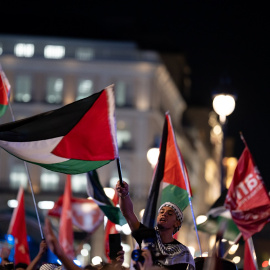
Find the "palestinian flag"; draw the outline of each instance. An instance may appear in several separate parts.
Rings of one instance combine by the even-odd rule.
[[[116,129],[114,113],[115,109],[113,88],[113,84],[101,91],[81,100],[74,102],[59,109],[43,113],[32,117],[6,124],[0,126],[0,147],[18,158],[41,166],[49,170],[69,174],[78,174],[93,170],[106,164],[118,157],[118,153],[116,137]]]
[[[163,179],[163,186],[161,198],[161,204],[169,201],[179,206],[182,211],[189,205],[189,195],[191,198],[192,193],[189,181],[187,170],[182,156],[177,144],[172,125],[170,116],[167,112],[165,122],[167,130],[167,137],[165,159],[165,163]]]
[[[225,221],[226,223],[226,228],[223,234],[223,238],[228,240],[233,241],[237,238],[240,232],[238,228],[232,219],[232,218],[231,214],[229,210],[225,208],[224,204],[225,200],[228,191],[226,188],[222,193],[221,195],[214,203],[210,208],[207,214],[207,220],[202,223],[198,224],[197,225],[197,229],[200,231],[206,232],[206,233],[215,235],[217,234],[220,227]]]
[[[156,216],[156,212],[159,196],[160,184],[162,184],[161,204],[168,201],[174,203],[180,207],[182,211],[189,205],[189,195],[191,198],[191,191],[186,168],[182,157],[176,142],[169,113],[166,113],[164,122],[162,138],[160,146],[160,152],[157,165],[156,165],[154,173],[147,203],[143,218],[143,224],[149,227],[154,227]]]
[[[4,72],[2,70],[0,65],[0,118],[5,113],[8,106],[9,97],[10,91],[10,85],[8,80]]]
[[[116,207],[110,198],[108,198],[104,191],[102,186],[100,183],[98,175],[96,171],[95,170],[87,173],[87,194],[93,199],[110,221],[113,223],[121,225],[121,226],[127,223],[126,220],[122,214],[119,207]]]

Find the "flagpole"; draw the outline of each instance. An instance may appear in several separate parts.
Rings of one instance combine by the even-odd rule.
[[[26,162],[24,161],[25,168],[27,173],[29,183],[31,190],[33,201],[37,217],[40,231],[41,236],[42,240],[44,240],[44,236],[42,231],[40,219],[38,213],[37,207],[34,195],[32,184],[30,177],[29,170]]]
[[[257,258],[256,255],[254,246],[252,237],[249,238],[245,241],[248,241],[249,247],[250,245],[252,259],[255,266],[256,270],[258,270]]]
[[[39,227],[42,240],[44,239],[44,235],[43,234],[41,225],[39,216],[35,199],[33,190],[32,183],[30,177],[29,170],[26,162],[24,160],[24,165],[27,173],[29,185],[30,185],[32,196],[34,204],[35,210],[37,217]],[[8,94],[5,83],[4,86],[6,92],[7,100],[9,107],[10,112],[14,123],[15,119],[12,107],[11,108],[11,103],[9,101]]]
[[[181,167],[182,173],[183,171],[183,176],[187,192],[188,192],[189,205],[190,205],[193,221],[196,233],[198,243],[200,251],[200,256],[202,256],[202,250],[200,241],[198,233],[197,226],[194,214],[194,212],[191,200],[190,185],[189,187],[187,177],[186,172],[187,174],[185,167],[184,167],[182,159],[181,154],[178,148],[177,147],[177,152]],[[171,121],[171,119],[169,114],[168,113],[169,119],[170,123]],[[174,140],[176,140],[175,136],[174,135]]]
[[[242,237],[242,233],[240,232],[235,239],[233,243],[233,245],[237,244],[241,238]],[[227,256],[230,249],[231,248],[227,249],[228,250],[224,253],[223,258],[227,258],[225,257]]]
[[[200,241],[198,233],[196,221],[194,213],[193,206],[191,200],[191,196],[189,186],[187,183],[186,175],[186,171],[184,170],[184,166],[183,166],[181,157],[179,154],[180,158],[180,162],[183,173],[184,172],[183,174],[186,187],[188,193],[188,197],[191,210],[192,215],[195,228],[197,239],[200,251],[200,255],[202,256],[202,250]]]
[[[118,174],[119,176],[120,184],[123,188],[123,182],[122,175],[121,166],[120,159],[118,156],[116,160],[117,162]]]

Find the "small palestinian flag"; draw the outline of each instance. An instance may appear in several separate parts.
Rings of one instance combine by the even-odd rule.
[[[4,72],[2,70],[0,65],[0,117],[5,114],[6,110],[8,106],[9,97],[10,89],[10,85],[6,76]]]
[[[107,217],[112,223],[118,224],[122,226],[127,223],[126,220],[122,214],[119,207],[116,207],[113,201],[106,195],[102,186],[99,180],[98,174],[97,174],[96,170],[92,170],[94,171],[89,171],[87,174],[87,193],[100,208]]]
[[[103,166],[118,157],[118,151],[116,137],[115,110],[113,84],[101,91],[81,100],[74,102],[59,109],[43,113],[32,117],[6,124],[0,126],[0,147],[18,158],[41,166],[49,170],[69,174],[78,174],[87,172]]]

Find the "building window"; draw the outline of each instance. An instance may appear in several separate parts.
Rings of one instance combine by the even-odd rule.
[[[82,99],[89,96],[93,93],[93,81],[91,80],[82,79],[78,81],[78,87],[76,100]]]
[[[87,182],[86,175],[84,174],[80,174],[76,175],[72,175],[71,180],[72,191],[77,192],[85,192],[87,188]]]
[[[60,178],[58,173],[42,168],[42,170],[40,178],[40,182],[41,190],[46,191],[54,191],[58,190]]]
[[[25,190],[27,187],[27,185],[28,181],[25,166],[22,164],[15,164],[14,166],[13,164],[10,174],[10,187],[13,189],[18,189],[21,185]]]
[[[109,181],[109,184],[111,188],[115,188],[116,185],[119,180],[119,177],[118,170],[114,170],[112,173],[111,177]],[[127,171],[125,169],[121,168],[122,174],[122,180],[126,182],[127,184],[131,184],[130,183]]]
[[[94,50],[90,48],[78,48],[75,53],[75,57],[79,60],[83,61],[87,61],[93,59],[94,57]]]
[[[34,54],[34,44],[29,44],[19,43],[15,45],[14,50],[14,54],[18,57],[32,57]]]
[[[117,123],[117,138],[118,148],[121,149],[132,149],[132,140],[131,131],[128,129],[127,124],[125,121],[121,120],[120,119]]]
[[[15,98],[14,96],[15,101],[20,102],[27,102],[31,101],[31,92],[32,82],[30,76],[24,75],[20,75],[16,77],[16,81],[15,90],[16,88],[15,94]]]
[[[116,106],[119,107],[131,107],[133,103],[131,87],[130,86],[127,82],[122,81],[118,81],[115,86],[115,94]]]
[[[54,104],[58,104],[62,102],[63,88],[63,80],[62,78],[58,78],[50,77],[47,81],[47,87],[46,98],[46,102]]]
[[[0,55],[2,55],[3,51],[3,47],[1,43],[0,44]]]
[[[63,46],[59,46],[47,45],[46,47],[45,45],[44,52],[44,57],[50,59],[60,59],[64,58],[65,54],[65,47]]]

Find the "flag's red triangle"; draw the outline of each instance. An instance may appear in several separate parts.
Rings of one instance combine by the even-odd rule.
[[[99,97],[93,105],[72,130],[66,135],[64,137],[52,152],[54,154],[58,156],[70,159],[87,160],[95,161],[106,160],[111,160],[115,159],[115,151],[113,138],[111,133],[109,115],[108,102],[108,98],[106,92],[107,91],[103,91]]]
[[[178,152],[177,151],[178,147],[175,141],[174,136],[174,132],[170,122],[169,117],[170,116],[166,115],[168,128],[168,133],[166,149],[165,165],[164,172],[164,176],[163,181],[170,184],[174,185],[186,190],[185,182],[183,174],[179,160]]]

